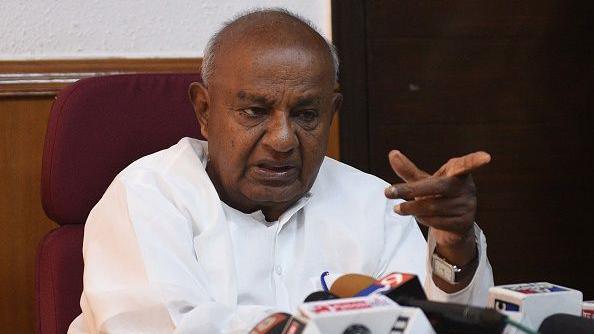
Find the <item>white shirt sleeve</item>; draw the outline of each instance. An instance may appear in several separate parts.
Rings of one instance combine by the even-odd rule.
[[[425,291],[429,299],[440,301],[485,306],[488,298],[488,289],[493,286],[493,273],[487,258],[487,248],[486,239],[480,228],[475,224],[474,229],[478,250],[478,265],[471,283],[462,290],[450,294],[443,291],[433,283],[431,259],[435,246],[435,240],[429,232],[429,240],[426,242],[413,216],[402,217],[394,213],[392,209],[396,202],[388,201],[385,216],[385,242],[384,253],[380,262],[380,269],[376,277],[382,276],[392,272],[404,272],[415,273],[424,284]]]
[[[474,305],[479,306],[486,306],[488,301],[488,289],[494,285],[492,268],[487,258],[487,248],[486,237],[475,222],[473,229],[477,243],[478,259],[478,265],[474,275],[469,285],[461,290],[450,294],[443,291],[436,286],[432,278],[432,273],[431,256],[429,255],[426,263],[428,276],[425,281],[425,290],[432,300],[440,301]],[[436,244],[431,232],[429,234],[429,239],[427,244],[428,248],[428,254],[433,254]]]
[[[165,189],[155,190],[153,184],[143,189],[142,184],[127,188],[121,180],[116,179],[90,214],[86,223],[83,250],[85,265],[83,280],[84,290],[81,299],[82,315],[72,323],[68,333],[246,333],[259,321],[275,311],[268,307],[256,305],[227,305],[214,301],[209,292],[209,287],[194,251],[192,225],[171,200],[164,197]]]

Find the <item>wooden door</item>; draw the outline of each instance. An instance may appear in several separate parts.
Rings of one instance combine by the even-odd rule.
[[[589,277],[594,273],[593,160],[594,32],[591,2],[554,0],[496,1],[481,0],[431,1],[393,1],[337,0],[332,3],[334,40],[342,60],[340,83],[346,101],[340,115],[341,160],[393,182],[398,181],[387,162],[388,151],[397,147],[426,170],[433,171],[450,157],[484,149],[493,155],[492,164],[474,174],[478,188],[479,208],[477,220],[487,236],[490,260],[494,269],[496,284],[535,281],[548,281],[583,290],[585,298],[594,299],[594,286]]]

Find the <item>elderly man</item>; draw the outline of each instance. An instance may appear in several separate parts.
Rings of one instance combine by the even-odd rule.
[[[492,278],[484,236],[474,222],[476,202],[470,171],[490,161],[488,154],[479,152],[451,160],[432,176],[420,170],[397,150],[389,154],[389,163],[405,183],[393,185],[324,156],[332,117],[340,109],[342,98],[335,90],[338,60],[331,45],[303,20],[281,10],[263,10],[246,14],[229,23],[211,39],[206,49],[203,65],[204,84],[194,83],[189,90],[206,142],[184,137],[178,144],[134,162],[118,175],[87,219],[83,251],[85,260],[84,291],[80,301],[83,312],[71,325],[70,333],[104,332],[109,333],[245,333],[269,313],[280,311],[293,312],[307,294],[321,289],[320,273],[330,272],[328,279],[354,271],[377,277],[395,271],[416,273],[424,280],[427,293],[433,299],[479,304],[484,303]],[[430,226],[429,241],[425,241],[416,222]],[[455,277],[441,276],[455,265],[459,269]]]

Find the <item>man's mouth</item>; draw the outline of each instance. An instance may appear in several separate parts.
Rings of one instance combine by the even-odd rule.
[[[296,164],[291,163],[269,162],[263,162],[255,165],[253,169],[253,175],[256,179],[270,183],[280,183],[284,184],[294,180],[298,176],[299,170]]]
[[[260,165],[257,167],[276,173],[282,173],[288,171],[294,167],[289,165],[273,166]]]

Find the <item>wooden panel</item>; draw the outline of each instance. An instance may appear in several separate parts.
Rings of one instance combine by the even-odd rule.
[[[391,36],[425,37],[470,38],[503,38],[532,37],[541,36],[550,22],[550,15],[561,8],[555,1],[470,1],[448,0],[443,1],[419,0],[417,1],[366,1],[368,8],[368,22],[372,22],[368,27],[368,34],[376,38]],[[397,29],[387,29],[387,24],[391,25]]]
[[[34,277],[36,248],[42,236],[56,225],[46,217],[41,206],[40,193],[40,179],[41,161],[44,137],[50,107],[53,98],[0,98],[0,269],[0,322],[0,333],[33,333],[35,321],[34,314]]]
[[[44,95],[49,96],[55,95],[60,89],[82,78],[110,74],[158,72],[200,72],[201,58],[183,58],[181,59],[93,59],[64,61],[60,60],[28,61],[0,61],[0,96]]]
[[[451,156],[482,149],[493,153],[493,163],[474,174],[479,190],[479,222],[487,234],[496,283],[548,280],[580,289],[586,298],[594,299],[594,288],[589,281],[590,274],[594,273],[594,252],[587,250],[594,228],[590,203],[594,195],[594,108],[593,104],[594,70],[594,45],[591,41],[593,3],[584,1],[536,0],[507,2],[466,0],[438,1],[361,1],[365,3],[365,56],[358,56],[358,66],[365,67],[367,107],[359,109],[366,113],[368,127],[367,150],[357,152],[363,156],[352,160],[369,159],[368,171],[393,182],[398,181],[387,162],[388,151],[397,147],[426,170],[434,170]],[[361,47],[358,42],[348,43],[348,36],[334,36],[338,40],[346,40],[340,51],[343,58],[352,48]],[[341,12],[359,8],[351,2],[335,1]],[[348,141],[341,137],[343,150],[349,150]],[[343,136],[349,132],[348,124],[343,123]]]
[[[340,161],[341,156],[340,155],[340,136],[339,132],[340,126],[340,116],[337,114],[335,114],[333,120],[330,130],[328,145],[327,150],[327,156]]]
[[[369,164],[368,157],[368,140],[367,99],[365,55],[365,45],[366,41],[365,28],[365,5],[363,0],[332,0],[332,15],[333,41],[337,47],[340,60],[339,82],[344,99],[340,116],[341,122],[340,133],[341,159],[348,164],[361,169],[367,169]]]

